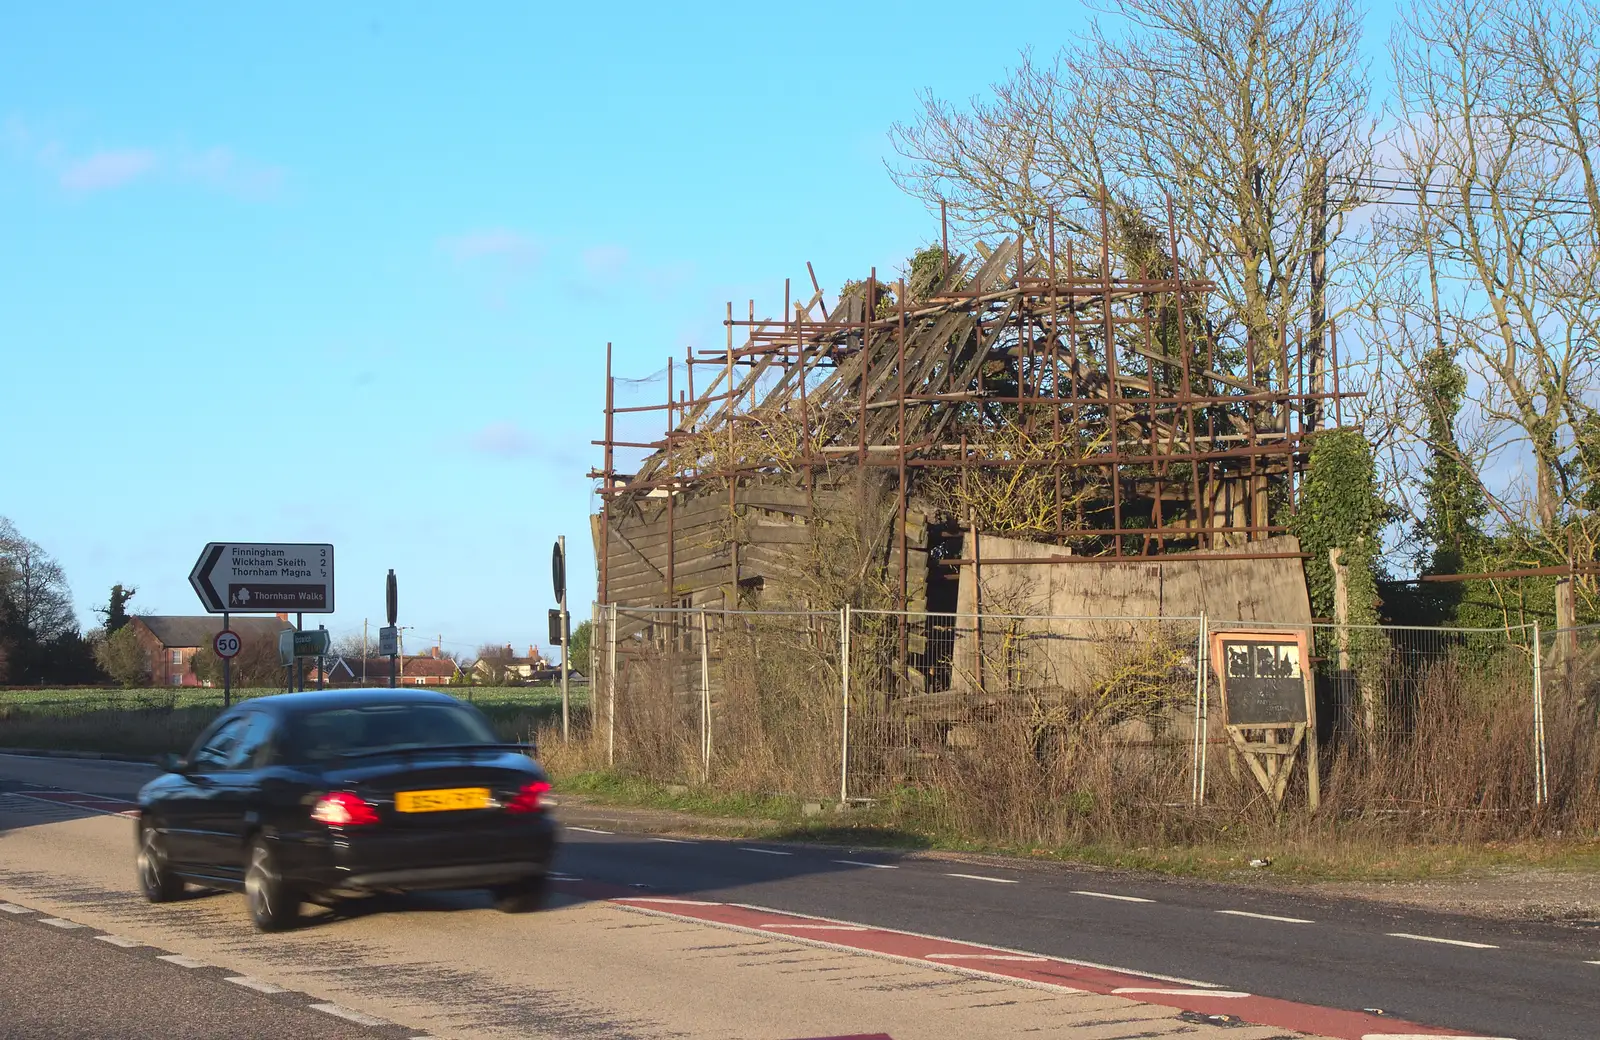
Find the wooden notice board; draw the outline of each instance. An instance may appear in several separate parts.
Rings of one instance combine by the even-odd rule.
[[[1209,649],[1221,691],[1224,726],[1236,751],[1244,758],[1265,793],[1280,804],[1302,745],[1307,748],[1309,806],[1315,811],[1320,799],[1315,724],[1314,684],[1311,669],[1307,631],[1279,630],[1275,631],[1212,631]]]

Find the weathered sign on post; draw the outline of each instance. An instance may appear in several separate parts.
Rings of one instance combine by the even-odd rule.
[[[209,543],[190,573],[190,582],[209,613],[331,613],[335,610],[333,545],[316,543]]]
[[[1306,749],[1308,804],[1314,812],[1320,801],[1314,690],[1307,633],[1303,630],[1271,631],[1212,631],[1210,648],[1211,660],[1220,680],[1225,729],[1236,751],[1248,764],[1260,787],[1277,805],[1281,803],[1294,765],[1302,747]]]
[[[397,581],[394,570],[389,569],[386,579],[386,612],[387,626],[379,630],[380,654],[390,658],[390,674],[389,685],[392,689],[397,686],[396,660],[398,652],[397,606],[398,608]]]

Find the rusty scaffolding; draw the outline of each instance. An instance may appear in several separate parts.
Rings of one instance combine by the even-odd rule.
[[[676,359],[670,360],[663,402],[619,408],[608,343],[603,466],[592,471],[602,503],[596,531],[601,603],[612,602],[608,543],[619,506],[664,498],[666,590],[673,590],[674,506],[681,499],[725,492],[729,517],[737,513],[740,488],[778,484],[807,492],[852,470],[888,477],[898,501],[899,608],[905,608],[907,511],[928,479],[961,482],[1021,466],[1053,488],[1053,515],[1027,533],[1028,540],[1060,546],[1060,554],[981,563],[1072,564],[1190,554],[1282,534],[1308,454],[1307,434],[1343,419],[1337,341],[1331,322],[1314,320],[1306,336],[1280,327],[1269,342],[1216,329],[1205,258],[1185,258],[1175,228],[1151,234],[1138,270],[1112,246],[1111,226],[1102,212],[1100,241],[1086,245],[1049,231],[1046,247],[1029,256],[1021,233],[969,257],[950,252],[947,229],[892,285],[872,275],[843,289],[831,309],[809,263],[811,294],[796,300],[787,282],[782,318],[737,317],[727,305],[725,349],[686,352],[686,386],[674,390]],[[664,432],[656,440],[622,441],[615,434],[619,415],[664,412]],[[618,472],[618,449],[647,453],[633,472]],[[968,552],[935,561],[942,568],[976,564]],[[981,528],[981,519],[954,516],[956,527]],[[1299,554],[1261,551],[1257,558]]]

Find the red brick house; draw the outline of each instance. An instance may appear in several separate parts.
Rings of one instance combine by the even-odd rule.
[[[199,681],[190,670],[190,662],[197,649],[210,646],[216,634],[222,630],[222,618],[211,616],[141,616],[134,616],[128,623],[144,652],[148,680],[152,686],[199,686]],[[228,626],[247,644],[259,640],[276,647],[280,631],[292,627],[283,615],[275,617],[232,616]]]

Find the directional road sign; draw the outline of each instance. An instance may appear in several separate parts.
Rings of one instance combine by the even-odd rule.
[[[209,613],[330,613],[335,610],[333,545],[294,543],[208,543],[191,573],[190,581]]]
[[[214,650],[218,657],[225,659],[230,659],[238,655],[242,647],[241,640],[237,634],[229,630],[225,630],[216,634],[213,644]]]

